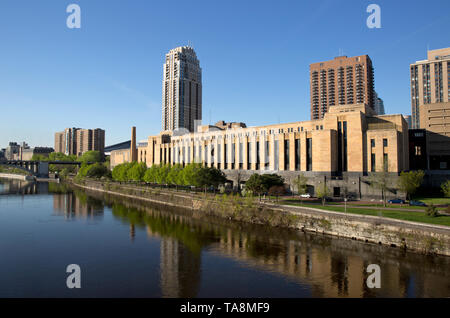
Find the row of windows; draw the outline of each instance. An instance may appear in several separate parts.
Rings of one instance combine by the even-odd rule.
[[[198,161],[200,157],[204,164],[216,164],[219,169],[234,168],[244,169],[244,161],[243,154],[244,150],[243,143],[229,143],[224,148],[224,164],[220,161],[222,148],[218,146],[217,152],[210,146],[203,147],[197,146],[192,147],[193,153],[194,161]],[[269,168],[270,154],[271,153],[268,140],[265,143],[264,156],[265,158],[264,169],[261,165],[260,153],[260,142],[253,143],[247,142],[247,170],[251,170],[253,162],[258,170],[266,170]],[[177,147],[173,148],[160,149],[160,157],[162,163],[178,163],[183,165],[191,163],[191,147]],[[306,138],[306,171],[312,171],[312,138]],[[300,139],[296,139],[294,145],[294,169],[300,171],[301,163]],[[283,165],[285,170],[290,170],[290,149],[289,140],[284,140],[284,160]],[[279,160],[279,156],[276,155],[273,162],[275,171],[280,169]],[[274,153],[279,155],[279,140],[274,141]],[[238,166],[235,165],[236,146],[239,150],[239,155]],[[144,156],[141,150],[141,161],[145,161],[146,157],[146,150]],[[229,162],[228,151],[231,151],[231,162]],[[256,157],[253,153],[253,149],[256,145]],[[173,153],[173,160],[171,160],[171,153]]]
[[[375,172],[376,170],[376,156],[374,152],[373,154],[371,149],[371,151],[371,172]],[[385,171],[388,171],[388,155],[387,153],[383,153],[383,169],[385,169]],[[375,147],[375,139],[372,139],[370,140],[371,148],[373,148]],[[384,138],[383,141],[383,147],[387,147],[388,145],[388,140]]]

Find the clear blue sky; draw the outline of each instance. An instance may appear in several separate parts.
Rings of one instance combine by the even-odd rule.
[[[281,122],[309,120],[309,64],[335,58],[341,49],[348,56],[367,54],[371,57],[375,70],[375,89],[384,100],[387,113],[410,114],[409,63],[426,58],[426,48],[436,49],[450,46],[450,0],[411,1],[369,0],[264,1],[260,0],[217,1],[83,0],[0,0],[0,148],[6,147],[9,141],[25,141],[34,146],[53,146],[55,132],[67,127],[100,128],[106,129],[106,145],[130,139],[130,126],[136,125],[139,140],[158,133],[161,126],[162,67],[165,53],[174,47],[191,43],[197,52],[203,72],[203,124],[220,120],[243,121],[252,126]],[[71,2],[81,6],[81,29],[68,29],[66,25],[66,8]],[[382,29],[368,29],[366,7],[372,3],[380,4]]]

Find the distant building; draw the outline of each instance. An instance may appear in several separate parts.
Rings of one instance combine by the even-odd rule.
[[[6,146],[5,153],[5,158],[8,160],[17,160],[17,157],[19,153],[20,147],[20,145],[16,142],[9,142],[9,144],[7,148]]]
[[[418,61],[410,65],[411,79],[412,124],[412,128],[419,129],[424,129],[428,132],[426,137],[427,143],[428,167],[432,170],[446,170],[450,169],[450,69],[450,48],[427,51],[427,60]]]
[[[437,133],[436,129],[442,129],[445,125],[442,121],[444,118],[435,117],[431,122],[421,122],[421,118],[420,111],[423,109],[425,113],[432,113],[425,109],[427,105],[438,103],[445,103],[438,108],[450,110],[449,102],[450,94],[450,48],[443,49],[433,50],[427,52],[427,60],[418,61],[410,65],[411,85],[412,121],[414,129],[420,128],[427,129],[431,128]],[[447,116],[447,120],[450,121],[450,117]],[[449,125],[446,129],[450,129]],[[426,118],[428,116],[422,116]]]
[[[412,116],[410,115],[403,115],[403,116],[408,124],[408,128],[411,129],[412,129]]]
[[[59,152],[63,153],[67,155],[75,155],[79,156],[88,151],[94,150],[99,151],[103,154],[105,146],[105,131],[99,128],[95,129],[67,128],[64,131],[55,133],[55,152]]]
[[[41,155],[47,157],[48,157],[50,153],[54,152],[54,149],[49,147],[37,147],[31,148],[27,147],[29,148],[21,148],[20,151],[19,156],[19,160],[30,161],[35,154],[37,155]]]
[[[384,115],[385,113],[384,103],[382,99],[378,96],[378,95],[375,91],[374,96],[374,105],[375,113],[378,115]]]
[[[368,55],[351,57],[343,56],[337,57],[333,60],[310,64],[310,78],[311,120],[322,119],[331,106],[359,104],[363,103],[374,110],[374,76],[372,62]]]
[[[202,71],[194,49],[187,46],[173,48],[166,56],[165,63],[163,68],[162,125],[162,131],[171,131],[183,128],[191,132],[195,130],[196,121],[202,120]]]

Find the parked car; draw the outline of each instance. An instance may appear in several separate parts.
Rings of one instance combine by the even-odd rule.
[[[409,203],[410,206],[422,206],[426,207],[427,206],[424,202],[420,201],[418,201],[410,200]]]
[[[388,200],[389,205],[390,204],[395,204],[393,203],[400,204],[404,204],[405,202],[405,200],[399,198],[395,198],[395,199]]]
[[[308,193],[304,194],[301,194],[300,197],[305,198],[311,198],[311,195]]]

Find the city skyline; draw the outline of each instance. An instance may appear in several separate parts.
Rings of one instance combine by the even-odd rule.
[[[201,13],[185,6],[183,13],[189,12],[194,15],[191,24],[180,30],[181,22],[171,21],[172,25],[165,30],[156,27],[161,22],[157,15],[160,5],[137,2],[129,6],[125,15],[119,4],[108,4],[109,10],[105,13],[105,2],[93,3],[78,1],[82,11],[83,26],[78,30],[69,30],[65,25],[67,3],[56,5],[47,1],[26,5],[31,9],[24,13],[19,2],[2,2],[1,21],[6,25],[0,30],[6,49],[0,53],[3,71],[0,80],[0,101],[5,117],[13,117],[23,113],[20,126],[11,121],[3,124],[4,133],[0,136],[0,148],[6,147],[9,141],[25,141],[34,146],[52,145],[53,135],[56,126],[69,127],[77,126],[102,127],[107,131],[106,145],[128,140],[130,126],[138,127],[138,140],[159,133],[161,126],[161,65],[168,50],[192,41],[203,69],[203,124],[213,123],[219,120],[246,122],[249,126],[309,120],[309,64],[331,59],[339,55],[355,56],[365,54],[371,56],[375,69],[375,90],[384,101],[387,114],[411,114],[409,65],[426,57],[427,45],[430,50],[449,47],[443,38],[430,32],[431,28],[443,28],[449,17],[443,3],[440,12],[434,12],[431,5],[417,13],[414,0],[406,5],[380,1],[382,29],[369,29],[365,24],[368,14],[365,10],[370,3],[366,1],[359,1],[354,5],[341,5],[335,2],[323,1],[318,5],[285,3],[276,7],[263,1],[255,11],[250,4],[240,4],[239,11],[234,10],[233,4],[211,4],[199,2]],[[336,23],[336,28],[330,29],[329,24],[338,19],[346,19],[347,23]],[[349,39],[334,39],[336,34],[347,34]],[[422,22],[415,27],[413,21],[420,17]],[[315,24],[315,32],[310,32],[309,24]],[[328,18],[332,20],[322,25],[320,21]],[[64,116],[72,110],[76,110],[72,116]],[[208,17],[213,11],[221,14]],[[29,32],[30,26],[34,26],[34,32]]]

